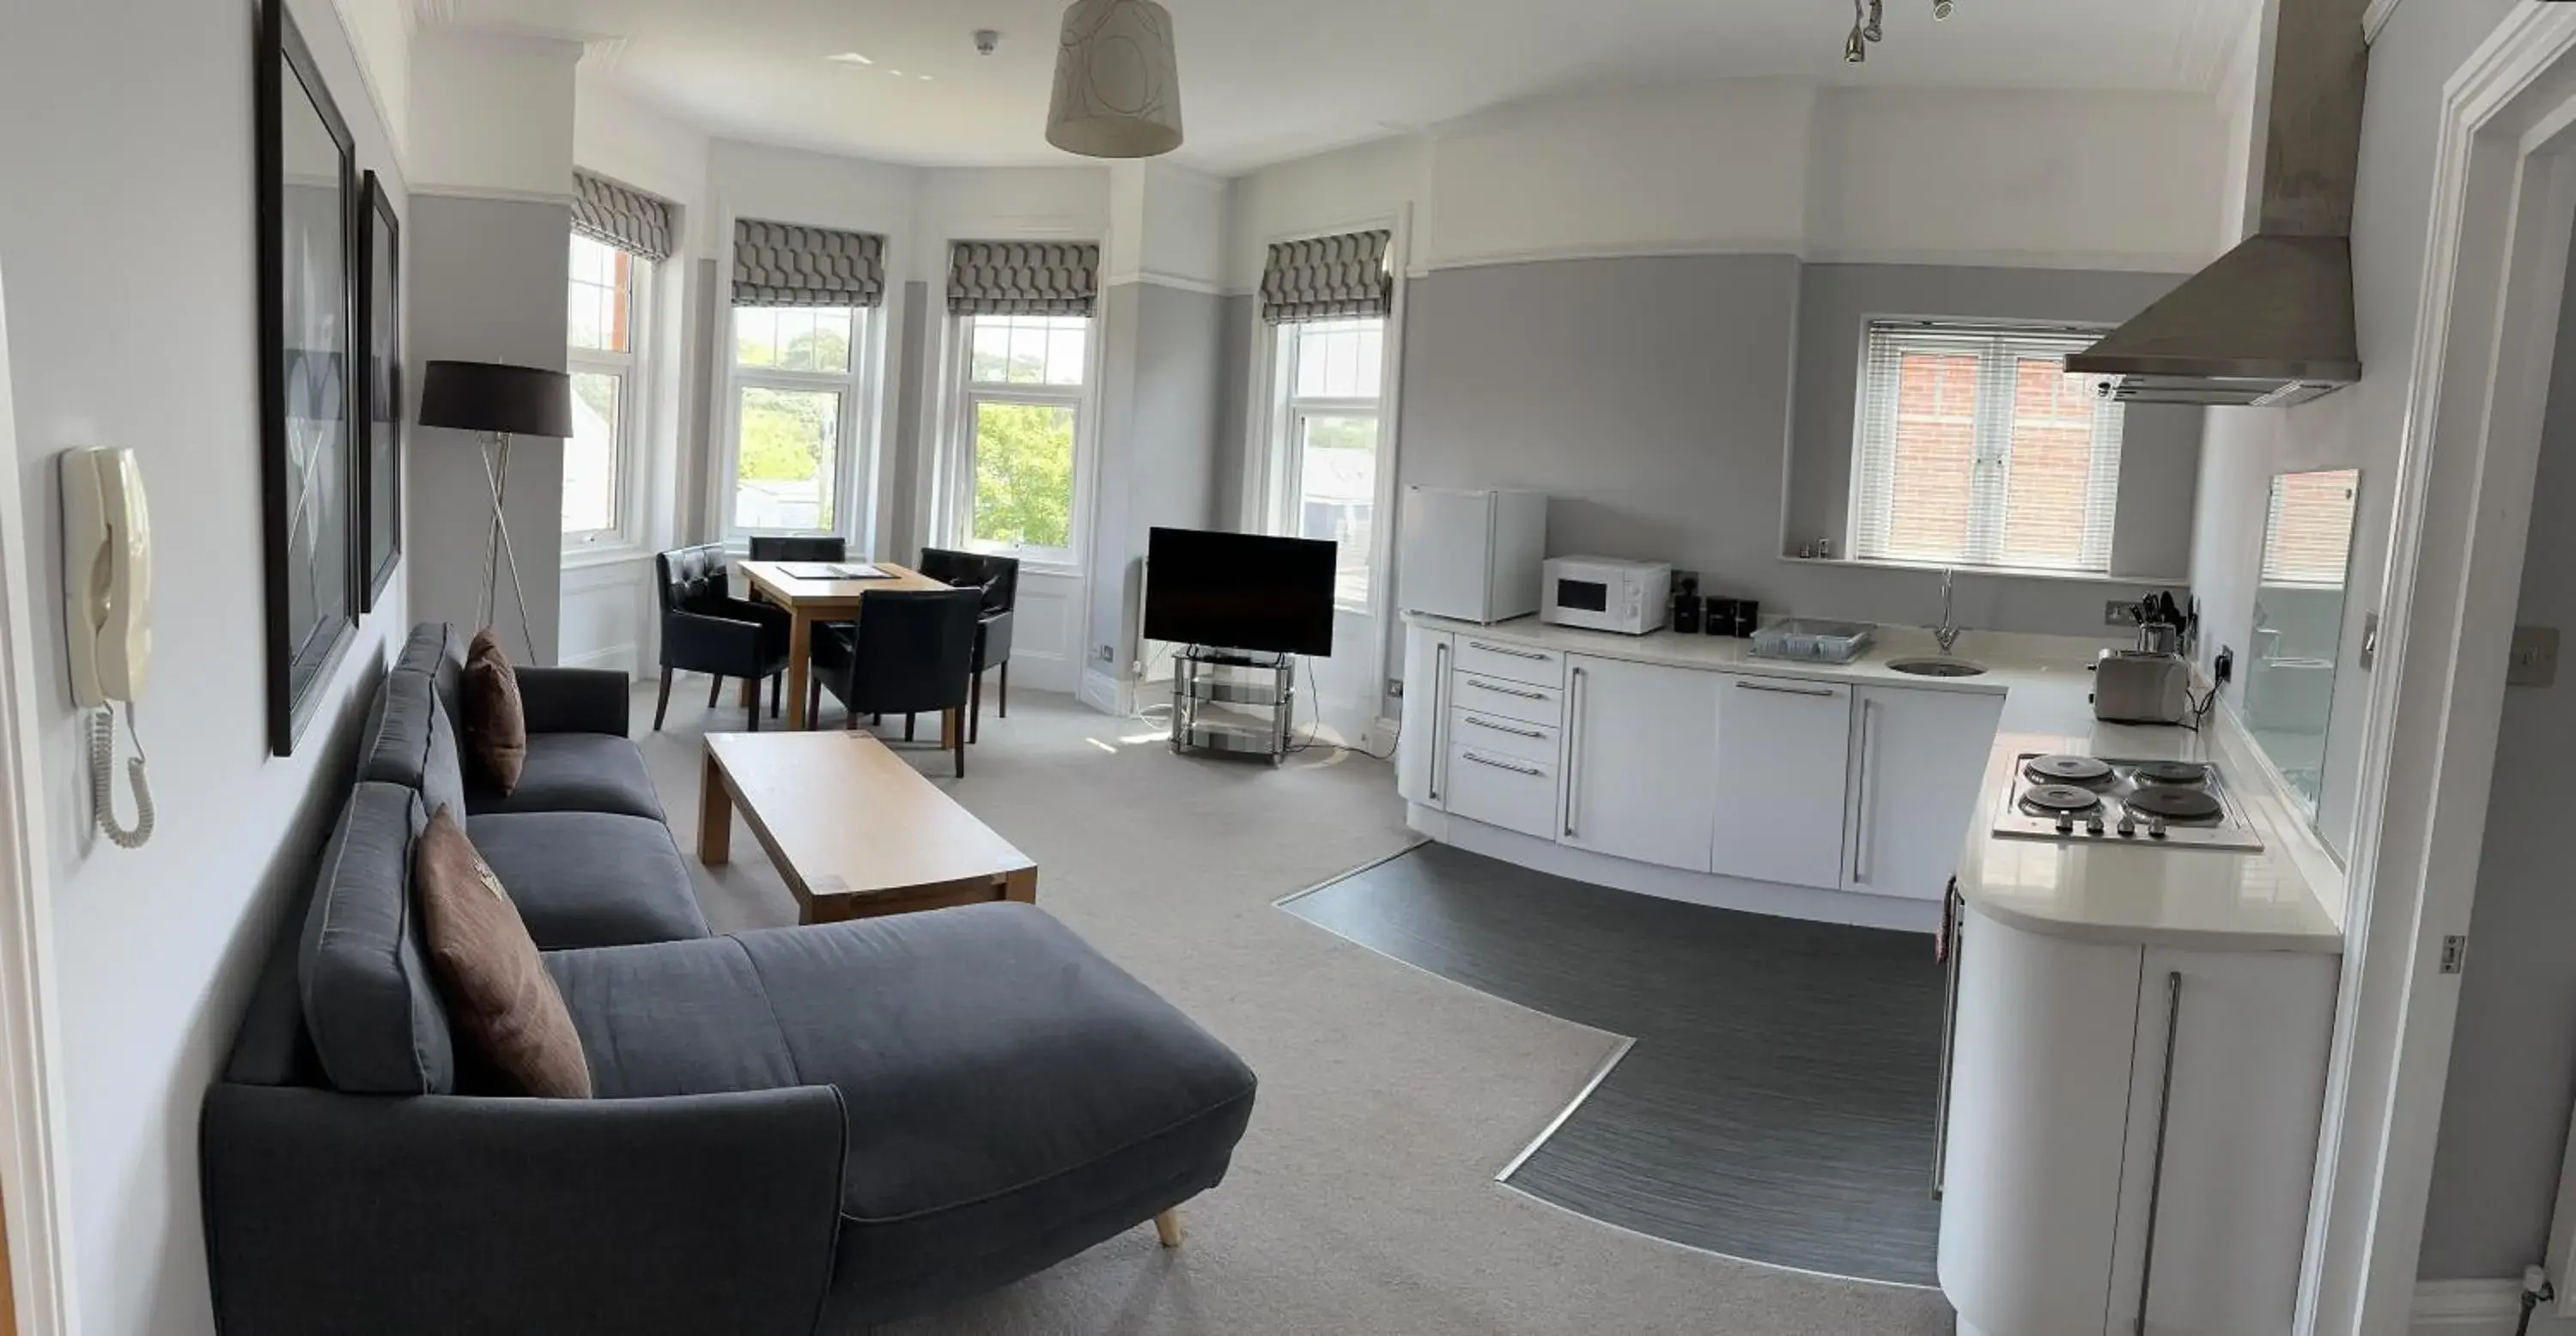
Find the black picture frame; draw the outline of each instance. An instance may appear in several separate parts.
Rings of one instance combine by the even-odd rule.
[[[361,611],[373,612],[403,556],[404,491],[404,366],[401,355],[400,221],[377,173],[371,169],[364,174],[357,317],[355,328],[366,343],[365,399],[368,411],[360,418],[359,478],[356,490],[361,516],[363,567]]]
[[[271,748],[276,755],[291,755],[337,665],[355,638],[360,594],[355,399],[350,390],[356,305],[357,179],[353,138],[283,0],[266,0],[260,9],[255,74],[260,354],[261,474],[263,489],[268,718]]]

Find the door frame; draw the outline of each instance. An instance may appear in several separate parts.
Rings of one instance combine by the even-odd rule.
[[[2408,1328],[2460,982],[2440,969],[2444,938],[2468,933],[2502,707],[2507,646],[2514,619],[2571,236],[2576,234],[2576,7],[2533,2],[2516,7],[2446,84],[2416,341],[2410,366],[2389,561],[2381,594],[2383,647],[2370,686],[2350,882],[2354,891],[2295,1330],[2315,1336],[2372,1336]]]
[[[30,509],[24,504],[9,373],[5,285],[0,285],[0,609],[0,1203],[4,1203],[11,1290],[19,1336],[60,1336],[78,1329],[68,1205],[68,1122],[63,1100],[63,1062],[54,976],[39,704],[32,621]]]

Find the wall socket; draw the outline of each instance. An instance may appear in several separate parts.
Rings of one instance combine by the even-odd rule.
[[[1115,662],[1115,650],[1114,646],[1104,644],[1097,647],[1095,653],[1097,660],[1105,664]]]
[[[1385,695],[1393,699],[1402,699],[1404,691],[1404,684],[1401,678],[1390,678],[1387,680]]]
[[[2137,607],[2135,603],[2109,599],[2105,604],[2104,621],[2105,626],[2134,627],[2138,625]]]
[[[2558,664],[2560,633],[2556,627],[2536,626],[2516,626],[2513,632],[2509,650],[2507,681],[2508,686],[2547,687],[2553,685]]]

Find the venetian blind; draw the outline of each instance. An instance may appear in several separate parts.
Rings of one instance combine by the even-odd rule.
[[[667,259],[673,252],[672,206],[661,199],[577,170],[573,176],[572,231],[654,262]]]
[[[884,300],[883,236],[747,219],[739,219],[735,229],[731,304],[735,306],[814,307],[878,307]]]
[[[2345,582],[2356,506],[2357,473],[2348,470],[2281,475],[2270,492],[2261,578],[2264,583],[2341,587]]]
[[[2099,339],[2096,329],[1878,319],[1866,325],[1855,433],[1849,550],[1858,558],[2074,572],[2107,572],[2111,555],[2125,410],[2095,393],[2091,379],[2065,374],[2062,359]]]

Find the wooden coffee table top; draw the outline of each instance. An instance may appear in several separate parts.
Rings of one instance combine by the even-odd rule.
[[[1000,837],[873,736],[850,731],[714,733],[705,737],[712,769],[719,766],[731,795],[800,901],[824,897],[862,897],[1035,873],[1036,863]]]

